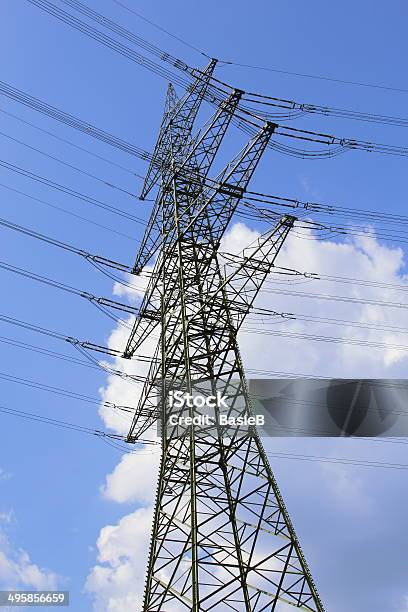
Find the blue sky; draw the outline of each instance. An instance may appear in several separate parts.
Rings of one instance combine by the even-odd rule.
[[[405,66],[408,7],[402,0],[385,4],[370,2],[275,2],[227,3],[178,1],[134,4],[139,12],[219,59],[408,89]],[[61,576],[60,584],[71,590],[74,610],[91,610],[91,600],[83,593],[84,581],[95,560],[95,543],[102,526],[116,522],[134,506],[114,504],[101,496],[99,488],[121,455],[98,439],[1,415],[0,466],[9,477],[0,479],[0,514],[13,511],[13,518],[1,528],[13,550],[26,549],[34,563]],[[24,0],[2,0],[0,26],[1,80],[151,151],[160,122],[166,81],[59,23]],[[325,498],[322,489],[327,484],[316,466],[280,465],[276,467],[302,535],[305,551],[309,551],[329,610],[403,611],[403,599],[408,593],[404,560],[398,551],[400,518],[399,492],[406,483],[404,473],[387,473],[347,467],[366,495],[363,510],[371,499],[367,513],[353,514]],[[406,159],[354,152],[328,160],[299,160],[267,152],[252,186],[266,192],[350,206],[406,214]],[[1,216],[89,250],[125,262],[132,262],[142,232],[139,226],[0,168]],[[150,207],[9,140],[2,132],[79,166],[135,193],[142,183],[133,175],[54,139],[0,112],[0,158],[146,218]],[[86,301],[0,270],[2,313],[83,339],[105,344],[114,325]],[[299,101],[405,117],[408,94],[223,65],[218,70],[219,77],[244,88]],[[103,296],[112,295],[112,282],[79,259],[2,228],[0,259]],[[105,374],[17,349],[0,342],[0,371],[70,389],[96,398]],[[95,406],[3,381],[1,404],[91,426],[102,427]],[[143,175],[144,163],[0,96],[0,110],[11,113]],[[296,122],[299,127],[365,140],[407,145],[406,129],[315,117]],[[202,66],[203,57],[123,10],[110,0],[100,0],[94,7],[193,65]],[[0,335],[68,352],[62,344],[1,323]],[[126,238],[12,192],[4,184],[130,236]],[[351,605],[343,581],[353,584],[355,603]],[[310,492],[301,490],[305,473],[310,477]],[[404,462],[402,451],[391,449],[388,455]],[[358,563],[349,558],[345,542],[349,541]],[[371,564],[374,554],[391,561]]]

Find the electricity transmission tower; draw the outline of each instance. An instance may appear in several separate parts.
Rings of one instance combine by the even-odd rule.
[[[168,399],[169,388],[176,388],[191,393],[196,385],[205,382],[212,392],[229,390],[229,408],[215,408],[218,416],[224,411],[230,416],[247,416],[251,414],[251,403],[236,336],[296,219],[287,215],[239,257],[232,257],[226,269],[219,250],[221,240],[276,127],[273,123],[266,123],[213,181],[208,173],[240,102],[241,92],[237,89],[217,104],[216,112],[197,134],[193,136],[193,125],[202,101],[208,94],[215,61],[211,61],[205,70],[199,74],[184,96],[178,100],[173,87],[169,85],[162,124],[142,193],[144,198],[157,182],[159,190],[133,271],[137,274],[156,257],[145,295],[123,355],[130,359],[153,330],[160,331],[160,337],[128,436],[128,442],[135,442],[157,419],[161,418],[162,452],[143,606],[145,612],[216,611],[282,611],[294,608],[322,612],[323,607],[260,439],[254,427],[230,429],[220,425],[210,428],[187,427],[181,433],[175,428],[165,427],[174,409]]]

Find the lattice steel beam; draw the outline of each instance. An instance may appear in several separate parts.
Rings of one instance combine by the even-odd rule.
[[[220,242],[277,126],[267,122],[209,187],[205,178],[239,102],[240,92],[234,92],[234,97],[224,101],[209,125],[194,139],[180,117],[163,121],[165,134],[161,135],[161,195],[153,214],[160,215],[161,245],[149,286],[125,352],[129,358],[153,328],[160,329],[160,341],[127,439],[134,443],[159,416],[161,425],[162,454],[143,608],[144,612],[217,611],[258,612],[287,610],[288,606],[313,612],[324,612],[322,604],[258,434],[253,425],[226,427],[220,417],[248,419],[253,413],[237,339],[237,334],[295,221],[294,217],[284,216],[269,233],[259,238],[256,244],[225,268],[219,250]],[[170,417],[179,415],[181,410],[168,400],[170,391],[176,388],[188,393],[221,394],[228,397],[228,404],[214,407],[215,422],[207,427],[181,427],[171,424]],[[186,410],[190,417],[201,413],[192,405]]]

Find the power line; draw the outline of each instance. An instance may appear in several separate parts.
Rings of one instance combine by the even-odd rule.
[[[298,157],[314,159],[329,157],[354,149],[399,156],[408,156],[408,148],[392,145],[362,141],[348,138],[340,138],[330,135],[278,125],[276,125],[276,134],[305,142],[325,144],[328,148],[317,150],[303,150],[271,140],[268,146],[282,153]],[[56,7],[46,0],[27,0],[62,21],[115,50],[140,64],[140,59],[134,60],[131,50],[92,27]],[[141,46],[149,46],[149,44],[122,27],[78,2],[63,1],[99,23]],[[254,130],[263,119],[251,111],[242,108],[232,120],[240,129],[249,134],[254,134]],[[214,104],[220,101],[220,96],[213,84],[211,88],[210,103]],[[161,58],[165,57],[165,61],[174,62],[168,55],[161,57],[164,52],[155,48],[149,52],[158,54]],[[194,72],[186,64],[184,70]],[[153,71],[157,72],[157,67],[150,67]],[[231,86],[226,86],[230,92]],[[181,86],[188,87],[188,83]]]
[[[120,169],[129,174],[144,181],[143,176],[120,164],[112,160],[98,154],[90,150],[71,141],[61,137],[50,131],[40,127],[39,126],[1,108],[0,112],[6,115],[47,135],[74,148],[75,148],[111,165],[116,168]]]
[[[173,66],[186,72],[190,72],[190,67],[179,59],[167,53],[164,53],[160,48],[141,37],[136,35],[131,31],[125,28],[114,21],[100,14],[86,5],[76,0],[62,0],[60,1],[76,11],[124,38],[130,42],[141,48],[162,60],[165,55],[165,61]],[[69,14],[56,7],[46,0],[36,0],[47,5],[47,11],[56,11],[53,15],[66,21],[67,17],[70,21],[70,25],[78,26],[79,23],[82,28],[85,24],[74,18]],[[87,31],[95,33],[95,30],[92,29]]]
[[[246,319],[259,324],[267,329],[267,325],[272,323],[270,321],[264,322],[262,319],[269,316],[279,319],[279,323],[299,321],[323,324],[327,324],[345,327],[353,327],[359,329],[364,329],[378,331],[390,331],[400,333],[408,333],[408,328],[404,327],[377,323],[366,323],[362,321],[353,321],[337,318],[322,317],[313,315],[308,315],[296,313],[277,313],[271,310],[260,308],[254,308],[253,314]],[[276,322],[274,320],[271,325]]]
[[[90,253],[85,250],[72,245],[34,230],[12,222],[6,219],[0,218],[0,226],[17,232],[21,234],[38,240],[47,244],[77,255],[83,258],[100,272],[116,282],[122,284],[132,291],[139,292],[143,291],[143,287],[139,286],[135,282],[132,284],[126,282],[121,278],[107,271],[106,268],[116,270],[123,273],[133,274],[131,266],[116,261],[99,255]]]
[[[291,119],[300,115],[310,113],[317,113],[323,116],[331,115],[335,116],[404,127],[408,127],[408,119],[378,115],[329,107],[295,102],[249,92],[244,92],[244,98],[251,103],[266,104],[289,111],[286,115],[281,113],[278,117]],[[192,71],[185,63],[155,46],[109,19],[98,13],[77,0],[61,0],[67,5],[92,19],[101,25],[113,31],[160,58],[185,72]],[[206,53],[165,29],[144,17],[139,13],[117,0],[112,0],[118,5],[184,44],[201,54],[210,59]],[[232,88],[228,84],[212,77],[212,83],[216,82],[227,88]],[[235,63],[222,60],[224,64],[233,64]]]
[[[348,277],[337,275],[330,275],[318,272],[316,273],[305,273],[308,274],[314,274],[314,278],[317,280],[342,283],[349,284],[357,284],[360,286],[366,286],[384,289],[400,291],[408,291],[408,285],[396,284],[379,281],[372,281],[362,278]]]
[[[253,203],[271,205],[295,210],[298,217],[300,209],[314,215],[322,213],[331,215],[340,214],[349,217],[357,216],[359,218],[363,217],[369,221],[381,221],[385,223],[408,224],[408,216],[404,215],[386,213],[382,211],[378,211],[366,209],[359,209],[342,206],[336,204],[304,201],[297,198],[285,197],[274,194],[270,194],[251,190],[246,190],[243,195],[242,205],[248,208],[249,211],[259,212],[265,214],[272,214],[274,221],[281,213],[268,209],[259,208]],[[211,188],[216,189],[222,187],[222,183],[215,179],[209,177],[205,177],[205,183]],[[193,182],[197,181],[194,176],[190,176]]]
[[[61,353],[48,349],[44,347],[20,341],[14,338],[0,336],[0,341],[1,343],[48,357],[91,369],[102,371],[106,374],[118,376],[132,383],[137,384],[146,380],[146,376],[136,375],[131,375],[111,367],[95,359],[75,344],[73,346],[79,350],[87,359],[79,359],[65,353]]]
[[[62,207],[52,204],[25,192],[21,191],[3,183],[0,183],[0,187],[8,190],[23,196],[37,203],[39,203],[65,214],[85,222],[91,224],[95,227],[102,229],[121,237],[132,241],[133,245],[135,241],[133,237],[129,235],[114,229],[106,226],[83,216],[77,214]]]
[[[274,289],[264,289],[264,293],[278,294],[282,294],[286,296],[297,297],[301,297],[311,299],[318,299],[339,302],[364,304],[390,308],[408,309],[408,304],[401,302],[387,302],[383,300],[375,300],[350,296],[342,296],[308,292],[290,290]]]
[[[6,82],[0,81],[0,94],[54,119],[92,137],[133,156],[135,156],[145,161],[150,161],[150,154],[146,151],[110,133],[96,127],[90,123],[82,120],[16,88]]]
[[[121,452],[144,454],[151,454],[151,452],[142,453],[140,450],[136,451],[132,451],[126,446],[120,446],[114,443],[115,441],[122,442],[126,442],[125,438],[120,435],[100,430],[87,427],[81,425],[68,422],[25,411],[10,408],[4,406],[0,406],[0,412],[5,415],[27,419],[34,422],[51,425],[56,427],[87,434],[95,436]],[[157,442],[153,440],[144,439],[140,441],[142,445],[152,446],[156,446]]]
[[[353,81],[318,75],[309,74],[290,71],[269,67],[240,63],[226,60],[222,60],[223,64],[236,66],[283,74],[288,75],[321,80],[343,84],[358,86],[377,89],[385,90],[402,93],[408,93],[408,89],[394,87],[371,83],[366,83],[358,81]]]
[[[291,459],[316,462],[358,466],[386,469],[407,470],[408,468],[408,464],[393,463],[360,459],[355,459],[332,457],[325,457],[312,455],[278,452],[270,452],[266,455],[276,458]]]
[[[376,348],[385,350],[390,349],[397,351],[408,352],[408,346],[389,343],[379,342],[343,337],[332,337],[316,334],[310,334],[297,332],[283,331],[276,329],[272,331],[268,330],[248,327],[246,327],[241,330],[245,333],[265,335],[272,335],[276,337],[285,337],[299,340],[316,341],[337,344],[345,344],[355,346],[361,346],[369,348]]]
[[[60,240],[15,223],[3,218],[0,218],[0,226],[7,228],[27,236],[31,237],[48,244],[78,255],[91,262],[113,268],[122,272],[131,273],[131,267],[125,264],[98,255],[92,254],[82,249],[69,244]]]
[[[49,392],[61,396],[96,405],[100,405],[117,411],[129,413],[134,413],[135,408],[124,405],[120,405],[97,398],[78,393],[71,390],[53,386],[36,380],[24,378],[2,372],[0,372],[0,379],[39,390]]]
[[[74,347],[78,347],[83,349],[105,354],[112,357],[118,358],[122,358],[123,350],[104,346],[93,343],[89,341],[82,341],[72,336],[68,335],[22,320],[0,313],[0,322],[6,323],[20,328],[62,341],[69,344]],[[145,363],[151,363],[153,359],[147,355],[135,354],[131,359]]]
[[[87,300],[104,314],[124,327],[131,328],[129,324],[111,313],[111,309],[121,311],[133,315],[138,315],[139,309],[130,305],[106,298],[96,296],[88,292],[71,286],[56,280],[37,274],[25,269],[14,266],[5,262],[0,262],[0,269],[16,274],[43,284],[63,291]]]
[[[314,214],[323,214],[334,215],[338,213],[348,216],[367,219],[374,222],[378,221],[400,225],[408,223],[408,217],[367,210],[363,210],[349,209],[345,207],[306,202],[302,202],[298,200],[294,199],[248,191],[246,194],[247,202],[243,201],[243,205],[248,209],[246,213],[242,210],[237,215],[249,218],[268,218],[272,215],[274,219],[279,214],[273,211],[256,207],[252,202],[261,202],[278,206],[289,207],[298,210],[303,207],[305,211],[310,211]],[[0,186],[64,213],[128,239],[134,241],[134,237],[99,223],[33,196],[4,184],[0,182]],[[326,229],[339,233],[356,233],[356,230],[337,226],[330,226]],[[381,238],[386,239],[393,239],[395,236],[382,235]],[[208,179],[211,185],[216,186],[218,182]],[[30,178],[36,179],[36,175],[30,175]],[[9,167],[10,170],[18,171],[18,169]],[[369,228],[363,233],[370,233]],[[41,183],[43,177],[38,177]],[[134,218],[139,222],[139,217]]]
[[[139,200],[139,198],[133,193],[105,179],[95,175],[66,161],[61,159],[42,150],[1,131],[0,130],[0,135],[31,150],[57,162],[63,165],[97,181],[103,184],[108,187],[119,191],[135,199]]]
[[[407,225],[408,220],[407,216],[389,214],[370,210],[358,209],[351,210],[344,207],[305,202],[272,196],[268,202],[267,196],[263,200],[265,204],[286,208],[290,208],[301,211],[294,234],[303,239],[314,240],[325,240],[329,237],[342,235],[361,236],[369,236],[380,240],[406,242],[408,237],[406,232],[402,227]],[[242,207],[238,210],[237,215],[244,218],[266,222],[274,221],[280,214],[277,210],[259,207],[252,202],[256,201],[261,202],[261,198],[248,196]],[[339,224],[341,219],[345,223],[350,223],[353,219],[364,220],[368,225],[349,225]],[[335,219],[338,223],[331,221],[316,221],[322,214]],[[395,225],[399,228],[389,228],[382,225]],[[375,227],[370,226],[375,223]],[[307,230],[306,235],[303,230]]]
[[[93,259],[106,265],[121,269],[123,271],[128,271],[128,267],[111,260],[92,255],[82,250],[44,235],[1,219],[0,224],[4,226],[66,250],[80,255],[88,259]],[[361,322],[335,319],[290,313],[281,315],[287,320],[293,319],[302,320],[308,322],[313,322],[343,325],[365,329],[375,329],[378,331],[396,331],[406,333],[406,329],[401,327],[386,325],[368,325]],[[26,275],[35,280],[49,284],[54,287],[58,287],[75,294],[84,297],[85,292],[76,289],[45,277],[41,277],[27,271],[0,262],[0,267],[16,273]],[[276,317],[278,313],[265,308],[256,308],[252,312],[260,317],[271,316]],[[304,292],[296,292],[295,295],[302,296]],[[282,290],[275,290],[274,293],[282,293]],[[131,307],[134,314],[139,311]],[[261,331],[250,328],[252,332],[257,332]],[[345,338],[340,340],[348,342]],[[385,305],[381,301],[380,305]],[[286,289],[283,293],[287,294]],[[337,298],[340,296],[331,296]],[[119,305],[115,303],[116,308]],[[124,304],[119,306],[123,308]],[[317,293],[317,297],[321,296]],[[309,296],[312,294],[305,294]]]
[[[284,136],[335,148],[307,152],[314,157],[333,155],[349,148],[376,150],[372,144],[340,139],[323,134],[268,124],[258,129],[259,118],[245,110],[236,118],[244,131],[257,133],[222,175],[223,187],[196,212],[197,202],[204,194],[192,182],[174,172],[174,158],[188,160],[194,120],[204,96],[202,91],[192,89],[187,99],[183,99],[177,112],[177,120],[166,125],[167,114],[177,104],[170,89],[162,129],[152,164],[163,158],[170,164],[158,164],[162,186],[172,182],[172,188],[158,204],[162,214],[158,224],[162,240],[160,257],[156,262],[143,306],[145,318],[139,317],[135,322],[123,356],[131,358],[154,328],[162,321],[162,333],[137,408],[131,408],[133,418],[127,440],[135,443],[158,414],[150,409],[159,395],[158,388],[165,393],[168,379],[190,389],[193,381],[204,378],[225,386],[236,376],[243,392],[243,402],[236,402],[229,413],[246,416],[252,413],[236,332],[252,307],[253,302],[294,224],[294,217],[286,214],[276,224],[272,233],[258,241],[259,258],[249,256],[239,270],[251,288],[228,296],[218,266],[218,248],[232,216],[275,130]],[[323,612],[322,604],[261,442],[255,430],[235,433],[228,439],[220,431],[203,433],[195,429],[183,438],[162,428],[163,450],[144,608],[164,609],[176,600],[198,611],[211,598],[211,607],[223,606],[251,608],[254,601],[259,610],[279,606],[282,598],[297,607]],[[212,162],[234,112],[233,106],[223,105],[216,116],[217,122],[203,144],[201,169]],[[266,563],[268,569],[276,560],[279,567],[272,577],[266,568],[264,579],[268,586],[249,597],[247,578]],[[53,14],[86,33],[86,26],[45,1],[30,0],[35,6],[48,7]],[[219,558],[232,560],[227,592],[214,569],[219,566]],[[255,526],[246,521],[244,537],[241,518],[251,520],[254,506],[261,510]],[[154,242],[156,229],[154,211],[145,240]],[[300,154],[293,148],[272,141],[272,147],[292,155]],[[6,374],[20,384],[50,386]],[[195,289],[195,302],[186,304],[186,287]],[[168,576],[162,577],[162,567],[170,561],[173,567]],[[205,594],[199,588],[199,577],[206,574]],[[166,416],[170,408],[165,395],[161,405]],[[87,33],[106,42],[94,28]],[[80,342],[78,347],[95,350],[99,348]],[[63,0],[71,6],[84,6],[75,0]],[[387,152],[402,154],[402,148],[387,148]],[[210,300],[214,294],[223,295],[223,300]],[[204,523],[210,527],[203,531],[198,528]],[[249,541],[251,550],[248,556],[246,549]]]
[[[100,367],[91,364],[87,361],[79,360],[68,355],[55,352],[42,347],[21,342],[11,338],[7,338],[0,336],[0,342],[28,350],[54,358],[60,359],[79,365],[90,368],[100,369]],[[370,438],[350,436],[350,438],[365,442],[403,445],[407,445],[408,441],[396,439],[380,438]],[[308,378],[325,378],[319,376],[299,373],[295,374],[290,372],[254,370],[248,369],[248,371],[265,374],[278,374],[285,377]],[[375,381],[376,386],[396,388],[400,388],[401,385],[386,381]],[[306,429],[302,430],[295,428],[298,431],[303,431],[310,434],[316,433],[315,431]],[[132,376],[132,379],[136,378],[141,381],[143,377],[139,377]]]
[[[389,469],[404,470],[408,469],[408,464],[404,464],[360,459],[333,457],[325,457],[313,455],[277,452],[267,452],[268,457],[284,459],[294,459],[304,461],[310,461],[322,463],[330,463],[354,466],[359,467],[369,467],[377,469]],[[26,419],[40,423],[51,425],[61,428],[87,434],[101,438],[106,438],[115,440],[126,441],[123,436],[118,435],[72,423],[44,416],[38,414],[0,406],[0,412],[5,415],[13,416]],[[141,443],[147,445],[157,445],[157,441],[144,439]],[[132,452],[129,448],[126,452]],[[380,441],[385,443],[385,440]],[[138,451],[138,454],[143,454]]]
[[[309,322],[313,322],[340,325],[346,325],[363,329],[374,329],[378,331],[395,331],[406,333],[408,330],[404,328],[396,326],[376,324],[370,325],[354,321],[336,319],[291,313],[285,313],[282,315],[286,321],[293,319]],[[0,224],[56,246],[90,259],[94,258],[96,260],[116,268],[120,267],[121,270],[128,271],[128,267],[108,259],[102,258],[99,256],[93,256],[77,248],[44,235],[0,219]],[[28,275],[29,278],[39,281],[89,299],[93,302],[94,297],[90,294],[86,294],[82,291],[44,277],[39,276],[22,269],[0,262],[0,267],[19,274]],[[256,308],[251,312],[259,317],[272,316],[276,317],[279,313],[264,308]],[[114,304],[114,307],[119,307],[123,310],[124,305],[102,298],[104,304]],[[288,294],[287,290],[272,290],[271,292]],[[265,330],[250,328],[250,332],[257,333]],[[302,296],[303,292],[292,292],[291,295]],[[138,309],[131,307],[126,307],[132,309],[133,313],[138,314]],[[330,297],[349,300],[349,298],[337,296]],[[339,339],[346,343],[350,340],[345,339]],[[384,306],[384,302],[374,302],[377,303]],[[391,306],[396,304],[385,303]],[[316,294],[317,298],[322,294]],[[365,342],[361,341],[359,342],[365,345]],[[304,294],[308,296],[315,294]]]
[[[172,33],[166,29],[156,23],[155,23],[138,12],[118,0],[112,0],[115,4],[121,7],[127,11],[133,14],[147,23],[148,23],[157,29],[162,32],[181,43],[192,50],[193,50],[202,55],[208,59],[212,59],[206,53],[183,38]]]
[[[45,185],[58,191],[87,203],[105,210],[111,213],[145,226],[147,225],[144,220],[122,209],[77,191],[71,188],[56,182],[52,180],[10,163],[4,160],[0,160],[0,166],[27,178]]]
[[[58,427],[92,435],[99,437],[104,436],[115,439],[124,439],[122,437],[95,429],[90,428],[76,424],[47,417],[37,414],[10,408],[4,406],[0,406],[0,412],[6,415],[15,416],[42,423],[52,425]]]
[[[369,467],[377,469],[391,469],[404,470],[408,469],[408,464],[385,462],[359,459],[332,457],[325,457],[313,455],[291,453],[275,452],[268,452],[267,456],[282,459],[294,459],[304,461],[310,461],[322,463],[330,463],[355,466],[358,467]],[[29,412],[10,408],[4,406],[0,406],[0,412],[5,415],[13,416],[44,424],[52,425],[61,428],[94,436],[100,438],[106,438],[114,440],[126,441],[124,437],[119,435],[60,420]],[[145,445],[157,445],[157,441],[144,439],[140,442]],[[132,452],[129,448],[126,452]],[[141,454],[140,451],[135,451]],[[385,440],[380,441],[385,442]]]
[[[314,220],[315,216],[308,219],[304,217],[299,219],[296,223],[292,235],[304,240],[323,241],[335,236],[371,237],[377,240],[390,241],[401,243],[406,243],[408,240],[408,234],[406,230],[383,227],[378,225],[379,221],[393,225],[393,224],[401,226],[402,220],[398,223],[393,217],[373,219],[376,227],[356,225],[338,225],[332,222],[328,225],[319,221]],[[276,220],[280,215],[278,211],[272,210],[267,210],[257,207],[252,204],[242,206],[237,211],[236,216],[244,219],[261,221],[270,223],[271,220]],[[356,211],[355,217],[363,216]],[[341,217],[341,215],[336,215],[336,217]],[[318,215],[322,213],[314,213]],[[346,218],[346,222],[350,220]]]
[[[131,273],[131,266],[117,262],[112,259],[89,253],[85,250],[39,232],[4,219],[0,218],[0,226],[4,227],[68,251],[78,255],[82,257],[91,263],[98,264],[97,269],[101,271],[99,265],[110,267],[118,270],[122,272]],[[327,279],[339,282],[359,283],[359,285],[370,286],[381,288],[388,288],[402,290],[408,290],[408,286],[375,282],[364,279],[358,279],[323,275],[316,273],[298,273],[292,270],[278,269],[280,270],[272,270],[272,273],[279,274],[290,274],[294,273],[305,276],[312,280],[322,280]],[[122,283],[136,291],[143,288],[127,283]],[[118,282],[124,282],[119,277],[109,276]]]
[[[389,125],[400,127],[408,127],[408,118],[386,115],[382,115],[369,112],[358,111],[329,106],[325,106],[296,101],[258,93],[254,92],[243,92],[242,101],[251,104],[255,104],[257,108],[241,103],[241,108],[250,115],[253,114],[264,117],[269,120],[290,120],[297,119],[309,114],[316,114],[325,117],[333,116],[338,118],[349,119],[378,124]],[[212,76],[211,82],[226,88],[232,87],[224,81]]]
[[[173,72],[151,60],[116,40],[54,5],[46,0],[27,0],[28,2],[64,23],[84,34],[106,47],[118,53],[122,56],[150,70],[166,80],[176,83],[182,87],[188,86],[189,80]],[[125,29],[104,17],[106,27],[118,33],[119,29],[122,31],[121,35],[127,39],[131,38],[133,43],[138,39],[140,39],[137,44],[154,54],[159,53],[160,60],[163,52],[159,50],[156,52],[154,46],[150,44],[131,33],[127,33]],[[176,58],[172,59],[170,55],[166,54],[168,62],[176,67],[180,67],[188,74],[189,68],[187,65]],[[76,9],[81,12],[87,10],[89,18],[92,11],[83,4],[81,8]],[[100,17],[90,17],[98,22]]]
[[[330,225],[308,221],[302,226],[298,224],[298,231],[294,231],[293,234],[301,239],[321,241],[336,236],[370,237],[379,240],[396,242],[401,244],[408,243],[408,233],[397,229],[386,229],[376,226],[375,228],[371,227],[358,226]],[[309,231],[312,229],[315,235],[310,236]]]
[[[100,370],[101,368],[86,360],[82,360],[67,354],[56,352],[41,346],[36,345],[16,340],[18,339],[0,336],[0,342],[11,346],[43,355],[77,365],[83,366],[92,369]]]
[[[408,93],[408,89],[398,88],[377,84],[338,79],[331,77],[294,72],[271,67],[261,66],[246,64],[228,60],[220,60],[220,63],[224,65],[230,65],[278,73],[294,76],[330,81],[342,84],[346,84],[366,87],[378,89],[383,89],[398,92]],[[200,49],[185,40],[185,39],[175,35],[166,29],[127,6],[118,0],[113,0],[111,1],[137,16],[139,18],[181,43],[203,55],[209,59],[211,57]]]
[[[298,218],[309,214],[314,216],[322,214],[329,215],[333,217],[343,216],[348,219],[354,217],[360,219],[362,218],[369,223],[380,222],[399,225],[403,225],[408,224],[408,215],[393,214],[367,209],[359,209],[328,203],[304,201],[297,198],[280,196],[275,194],[271,194],[248,190],[243,193],[243,199],[240,205],[239,214],[244,215],[242,207],[246,208],[248,216],[257,219],[263,217],[270,220],[275,221],[282,213],[266,208],[261,208],[258,204],[263,204],[295,210]],[[210,189],[218,189],[222,188],[222,184],[219,180],[206,177],[202,180]],[[189,178],[194,182],[198,184],[198,179],[189,173]],[[338,231],[344,228],[333,226]]]

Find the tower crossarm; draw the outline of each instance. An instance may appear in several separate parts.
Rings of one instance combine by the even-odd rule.
[[[217,186],[204,189],[196,198],[191,201],[191,194],[188,189],[190,183],[189,176],[182,173],[177,173],[177,180],[179,192],[188,193],[189,197],[188,203],[180,211],[179,237],[181,241],[194,229],[195,234],[203,236],[203,244],[210,243],[211,253],[216,249],[242,197],[275,128],[275,124],[267,123],[247,144],[244,148],[224,169],[214,183]],[[174,225],[169,227],[172,235],[165,234],[168,245],[168,254],[172,256],[177,247]],[[157,280],[161,275],[159,268],[154,275]]]
[[[267,123],[247,144],[231,163],[227,165],[221,173],[217,186],[212,192],[209,198],[202,203],[200,197],[191,203],[188,197],[188,179],[182,174],[177,174],[173,180],[177,180],[178,193],[183,193],[183,199],[187,201],[183,207],[179,207],[178,236],[173,226],[171,240],[168,233],[165,239],[170,242],[166,250],[167,261],[175,265],[178,247],[193,230],[195,235],[201,237],[201,245],[196,247],[196,251],[194,255],[204,261],[214,258],[221,239],[251,178],[275,128],[275,124]],[[135,352],[140,344],[139,338],[145,338],[145,329],[147,325],[150,332],[155,326],[154,322],[142,324],[138,318],[128,342],[124,356],[129,357]],[[179,286],[175,282],[164,295],[165,306],[174,300],[174,294]],[[161,271],[165,261],[161,260],[157,272],[153,275],[156,283],[162,275]],[[192,287],[196,286],[197,277],[192,283]],[[142,316],[144,309],[143,304],[140,310]],[[144,334],[138,334],[141,327]],[[171,192],[167,195],[170,200],[172,196]],[[188,291],[190,287],[188,285],[184,288]],[[192,211],[198,209],[196,213]]]
[[[134,443],[157,421],[160,404],[161,389],[160,376],[161,365],[160,358],[160,348],[158,343],[143,386],[127,437],[127,442]]]
[[[172,219],[166,219],[166,257],[156,261],[155,268],[140,308],[140,313],[134,324],[123,357],[130,358],[151,332],[159,326],[158,295],[158,286],[161,282],[164,265],[171,266],[177,275],[177,252],[181,244],[191,232],[202,237],[201,244],[194,256],[204,260],[213,258],[223,235],[253,174],[275,128],[275,124],[266,123],[235,158],[221,173],[217,182],[217,187],[213,189],[211,195],[202,204],[200,195],[195,199],[188,178],[182,173],[174,173],[173,182],[177,184],[177,196],[185,202],[178,210],[178,222],[177,231]],[[174,282],[163,295],[164,307],[168,308],[171,303],[177,300],[178,283]],[[162,209],[168,211],[172,206],[173,190],[168,188],[163,194]],[[156,318],[144,316],[148,309],[157,313]],[[184,289],[189,290],[188,284]],[[169,275],[168,268],[165,274]]]
[[[200,191],[218,150],[242,95],[241,91],[235,89],[226,99],[221,101],[216,112],[195,138],[187,155],[182,161],[178,160],[175,166],[176,172],[186,174],[193,185],[196,193]],[[160,221],[160,211],[162,204],[163,193],[168,188],[172,178],[171,170],[162,166],[162,186],[157,195],[147,227],[135,262],[132,270],[132,274],[138,274],[149,261],[157,251],[162,241]]]
[[[211,243],[212,249],[217,248],[222,237],[244,193],[264,151],[277,125],[267,122],[247,144],[241,152],[224,169],[214,182],[214,186],[206,189],[185,211],[182,226],[182,234],[187,235],[194,227],[194,231],[197,235],[206,236],[211,235]]]
[[[184,232],[191,230],[191,222],[185,231],[183,225],[192,215],[191,202],[199,205],[202,186],[198,181],[202,170],[207,173],[216,154],[242,93],[238,91],[233,93],[222,103],[207,127],[200,136],[179,170],[174,159],[171,176],[164,174],[163,181],[168,182],[172,180],[177,182],[178,194],[182,193],[187,204],[179,210],[180,220],[177,237],[174,223],[167,221],[166,240],[170,242],[168,250],[168,258],[173,257],[173,265],[177,265],[174,256],[177,250],[178,239],[182,239]],[[216,205],[221,206],[224,201],[228,201],[230,215],[224,217],[225,225],[221,229],[221,221],[218,225],[218,241],[220,240],[237,205],[253,173],[273,130],[273,124],[267,124],[247,145],[235,159],[224,170],[221,175],[229,182],[220,184],[207,203],[213,211]],[[163,259],[157,261],[140,309],[140,313],[135,322],[126,346],[124,357],[130,358],[140,345],[159,324],[159,312],[157,306],[159,291],[157,286],[161,283]],[[172,187],[167,184],[160,197],[160,204],[157,208],[157,214],[163,209],[168,209],[173,198]],[[185,169],[187,162],[192,164],[196,180],[192,181]],[[174,296],[172,291],[164,296],[167,306]],[[145,259],[150,259],[151,249],[144,253]],[[142,261],[138,258],[134,266],[140,267]],[[207,215],[206,209],[201,206],[201,215]],[[148,316],[148,312],[157,312],[157,317]],[[169,131],[177,130],[177,126],[170,126]],[[219,199],[216,198],[219,189]],[[172,140],[172,151],[174,146]]]
[[[207,301],[213,302],[227,298],[229,302],[231,316],[234,322],[234,327],[238,331],[251,308],[263,284],[274,265],[276,259],[296,219],[294,216],[284,215],[276,226],[257,240],[255,245],[249,247],[243,251],[242,256],[238,257],[231,255],[229,269],[232,265],[233,269],[217,288],[215,292],[207,294]],[[192,300],[196,299],[193,288],[191,295]],[[195,317],[199,317],[202,311],[197,311]]]
[[[141,195],[142,200],[146,197],[152,188],[162,175],[162,167],[168,163],[168,128],[171,122],[177,121],[180,128],[178,134],[181,142],[177,144],[177,150],[181,151],[191,133],[193,124],[208,86],[209,81],[214,70],[217,60],[211,59],[208,65],[203,71],[199,73],[195,81],[188,89],[185,95],[177,102],[173,86],[169,85],[166,101],[165,110],[151,162],[148,169]]]

